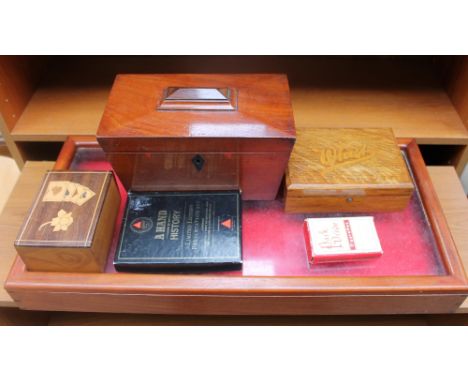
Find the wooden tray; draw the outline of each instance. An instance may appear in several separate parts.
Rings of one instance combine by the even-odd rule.
[[[244,266],[242,271],[204,274],[140,274],[116,273],[112,266],[113,248],[110,253],[106,273],[83,274],[36,272],[27,272],[19,256],[15,261],[5,286],[18,305],[24,309],[167,314],[249,314],[253,315],[332,314],[444,313],[454,311],[468,295],[468,283],[449,230],[415,141],[401,140],[400,145],[406,156],[416,187],[415,197],[406,211],[395,213],[374,214],[385,252],[382,259],[388,263],[357,263],[308,269],[305,259],[303,243],[297,230],[305,215],[283,213],[281,200],[269,202],[248,202],[244,203],[243,234]],[[66,141],[54,169],[85,168],[91,163],[110,168],[94,138],[84,137],[71,137]],[[114,236],[114,248],[117,241],[118,226]],[[379,224],[386,229],[382,235],[379,230]],[[402,235],[406,231],[412,235]]]

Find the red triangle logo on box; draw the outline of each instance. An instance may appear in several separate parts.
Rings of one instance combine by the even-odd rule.
[[[133,227],[137,229],[141,229],[142,227],[142,221],[140,220],[136,222],[133,224]]]
[[[230,218],[228,219],[227,219],[221,222],[221,225],[228,229],[231,229],[232,227],[232,219]]]

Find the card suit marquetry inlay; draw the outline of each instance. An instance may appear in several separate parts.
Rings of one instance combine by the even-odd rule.
[[[237,90],[229,88],[207,88],[185,87],[169,87],[164,90],[162,99],[160,105],[158,106],[158,110],[171,110],[175,111],[179,110],[184,111],[230,111],[237,110]]]

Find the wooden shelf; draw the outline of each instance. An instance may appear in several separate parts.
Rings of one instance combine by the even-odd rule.
[[[374,90],[294,88],[292,92],[292,101],[297,128],[316,127],[392,127],[398,137],[406,138],[415,137],[419,143],[438,144],[468,144],[468,133],[447,96],[443,90]],[[37,90],[12,132],[12,136],[15,141],[64,141],[68,135],[95,135],[109,92],[110,86],[82,88],[41,88]]]
[[[96,132],[114,76],[118,73],[201,72],[286,72],[290,79],[295,120],[298,128],[319,127],[392,127],[399,138],[415,137],[419,143],[434,144],[468,144],[468,132],[444,89],[435,78],[431,64],[427,60],[407,59],[325,58],[238,57],[234,58],[212,57],[175,58],[163,57],[120,58],[92,57],[76,58],[70,59],[60,58],[50,65],[48,73],[34,94],[11,133],[14,141],[63,141],[69,135],[92,135]]]
[[[418,143],[433,144],[468,144],[468,132],[443,89],[327,89],[299,88],[292,91],[292,100],[296,125],[298,128],[315,127],[389,127],[393,128],[395,135],[400,138],[416,138]]]
[[[95,135],[101,116],[105,106],[110,87],[91,87],[87,88],[71,87],[56,88],[52,87],[43,87],[36,91],[11,134],[15,141],[64,141],[68,135]]]

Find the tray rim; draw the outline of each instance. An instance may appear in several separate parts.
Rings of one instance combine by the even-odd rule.
[[[33,272],[27,272],[20,256],[16,257],[5,284],[5,288],[14,298],[25,292],[58,292],[94,294],[107,293],[124,295],[137,294],[177,296],[199,296],[203,295],[220,296],[300,296],[365,295],[379,295],[386,296],[439,294],[444,295],[468,295],[468,283],[463,266],[438,199],[418,147],[414,139],[398,139],[399,146],[405,149],[432,229],[446,275],[406,276],[343,277],[331,276],[242,276],[182,275],[160,274]],[[77,149],[82,147],[95,148],[99,146],[94,136],[69,136],[62,148],[53,170],[67,170]]]

